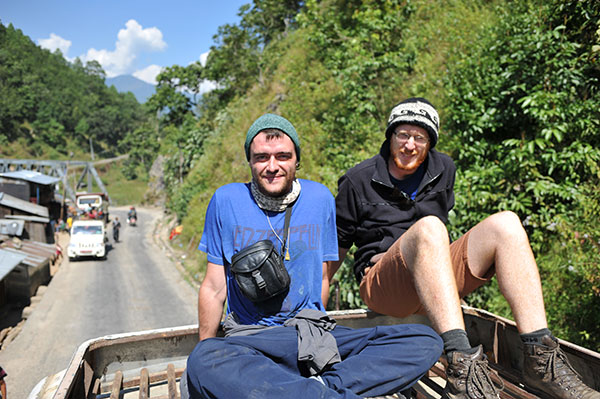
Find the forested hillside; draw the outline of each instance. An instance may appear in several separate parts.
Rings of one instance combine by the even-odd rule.
[[[443,132],[437,147],[455,158],[458,168],[456,187],[457,202],[449,228],[455,238],[488,214],[504,209],[515,211],[526,226],[541,269],[551,326],[560,336],[600,350],[600,275],[600,230],[596,218],[600,211],[600,133],[600,63],[600,3],[592,0],[521,1],[517,2],[467,0],[444,1],[326,0],[290,1],[257,0],[240,10],[241,23],[220,27],[206,65],[173,66],[160,75],[157,92],[149,102],[156,111],[168,107],[170,112],[161,118],[161,135],[168,138],[166,173],[170,208],[177,213],[184,227],[181,239],[193,251],[202,233],[204,212],[214,189],[227,182],[249,180],[249,172],[242,148],[247,127],[263,112],[276,112],[290,119],[301,134],[303,153],[300,176],[325,183],[335,195],[337,178],[350,166],[376,153],[383,140],[385,122],[392,105],[409,96],[425,96],[440,109]],[[470,303],[510,316],[496,284],[468,298]],[[347,260],[340,276],[343,306],[361,306]],[[192,101],[176,89],[196,87],[203,78],[218,82],[218,89]],[[189,270],[201,280],[203,261],[187,262]]]
[[[105,75],[99,63],[92,61],[83,65],[78,59],[73,63],[68,62],[59,52],[52,53],[39,47],[12,25],[5,26],[0,23],[0,153],[2,157],[25,158],[67,159],[73,155],[76,159],[84,159],[88,156],[91,140],[95,153],[102,157],[112,156],[127,149],[117,145],[142,125],[148,119],[145,111],[132,94],[119,94],[115,89],[106,87],[104,81]]]

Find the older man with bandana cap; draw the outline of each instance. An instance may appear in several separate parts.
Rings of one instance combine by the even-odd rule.
[[[421,325],[380,326],[376,328],[354,329],[339,326],[323,312],[328,293],[327,274],[328,263],[337,259],[337,245],[334,198],[326,187],[316,182],[296,178],[296,171],[300,157],[300,141],[294,126],[283,117],[266,113],[251,125],[246,135],[245,150],[252,177],[250,183],[231,183],[218,188],[209,203],[199,249],[207,254],[206,274],[199,291],[198,304],[200,341],[188,359],[183,391],[193,398],[354,398],[389,394],[407,389],[422,377],[441,355],[441,339],[431,328]],[[232,273],[233,257],[252,244],[265,239],[271,241],[283,257],[285,267],[291,279],[288,291],[264,302],[253,302],[245,295]],[[227,316],[224,323],[225,339],[216,336],[226,300]],[[287,210],[291,210],[288,232],[285,227]]]
[[[449,365],[446,371],[448,381],[442,398],[498,399],[499,390],[489,377],[491,372],[481,346],[474,348],[469,344],[459,300],[488,281],[496,274],[500,289],[511,308],[524,345],[524,382],[545,397],[564,399],[600,399],[600,394],[585,385],[573,369],[547,325],[539,273],[526,233],[517,215],[511,212],[502,212],[489,216],[452,244],[445,226],[454,203],[455,166],[450,157],[435,150],[439,132],[439,116],[433,105],[424,98],[410,98],[396,105],[391,112],[379,154],[358,164],[339,179],[336,209],[340,260],[332,265],[328,273],[330,280],[351,247],[356,244],[354,271],[360,286],[361,296],[370,309],[400,318],[413,314],[426,314],[444,342],[444,349]]]

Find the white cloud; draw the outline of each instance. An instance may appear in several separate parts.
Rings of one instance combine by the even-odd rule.
[[[53,33],[51,33],[49,38],[45,39],[38,39],[38,43],[42,48],[47,49],[53,52],[58,48],[66,59],[67,58],[67,54],[72,43],[71,41],[63,38]]]
[[[207,80],[203,80],[200,82],[199,89],[199,94],[203,94],[211,91],[217,88],[217,84],[213,81]],[[206,62],[208,57],[210,53],[210,51],[201,54],[199,58],[199,60],[202,66],[206,66]]]
[[[210,51],[208,51],[206,52],[201,54],[199,59],[202,66],[206,66],[206,62]]]
[[[214,81],[204,80],[200,83],[200,88],[199,93],[201,94],[209,92],[217,88],[217,86],[215,82]]]
[[[151,84],[155,85],[157,84],[156,77],[161,71],[163,68],[157,65],[151,65],[141,70],[135,71],[133,74],[135,77]]]
[[[93,48],[88,50],[87,54],[81,57],[83,63],[92,60],[97,60],[102,66],[108,77],[112,77],[123,74],[131,73],[134,67],[134,63],[139,54],[146,52],[163,51],[168,45],[164,42],[162,33],[158,28],[154,27],[143,29],[141,25],[136,21],[132,19],[126,22],[126,28],[119,31],[117,40],[114,51],[110,51],[105,49],[97,50]]]

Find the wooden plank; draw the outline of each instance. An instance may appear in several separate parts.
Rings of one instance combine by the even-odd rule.
[[[168,376],[168,371],[159,371],[161,372],[156,372],[149,375],[150,383],[154,383],[167,380]],[[135,376],[137,377],[130,378],[123,381],[123,387],[126,388],[138,387],[140,384],[140,376]],[[173,370],[175,371],[175,378],[180,378],[183,373],[184,368],[177,368]]]
[[[167,367],[168,392],[169,398],[170,399],[179,399],[179,398],[176,381],[174,364],[170,363],[169,363]]]
[[[100,395],[101,383],[101,379],[99,378],[95,378],[95,379],[91,393],[92,396],[90,397],[95,398],[99,393]]]
[[[93,389],[93,384],[95,379],[94,376],[94,372],[92,367],[89,362],[90,361],[85,360],[83,364],[84,382],[84,387],[85,397],[91,397],[93,393],[92,391]]]
[[[110,399],[119,399],[120,397],[120,393],[122,388],[123,376],[122,372],[120,370],[115,373],[115,377],[112,385]]]
[[[149,397],[149,374],[147,368],[145,368],[145,367],[141,369],[140,377],[139,392],[139,398],[142,399],[148,399]]]

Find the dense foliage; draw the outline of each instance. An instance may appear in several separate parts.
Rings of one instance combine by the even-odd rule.
[[[600,233],[593,220],[600,206],[598,188],[599,172],[599,129],[598,5],[591,1],[526,1],[517,3],[466,1],[451,2],[350,0],[307,1],[298,5],[299,14],[290,18],[295,24],[277,26],[268,34],[258,28],[253,17],[262,13],[265,21],[274,14],[259,0],[242,9],[242,23],[221,28],[207,66],[193,66],[197,77],[219,81],[219,88],[199,100],[195,113],[188,107],[188,122],[175,125],[185,142],[178,145],[179,168],[170,202],[185,225],[184,240],[197,241],[202,231],[204,209],[214,189],[225,182],[246,180],[249,174],[241,150],[244,133],[251,121],[265,111],[278,112],[290,118],[302,134],[304,155],[301,176],[321,181],[335,193],[337,178],[350,166],[378,151],[388,110],[398,101],[410,95],[422,95],[434,101],[442,115],[442,136],[439,147],[453,156],[458,166],[457,203],[449,227],[454,238],[494,211],[511,210],[517,213],[526,225],[542,273],[549,321],[557,334],[590,347],[599,348],[599,316],[590,311],[600,304],[598,273]],[[362,306],[351,271],[352,256],[348,257],[337,276],[340,306]],[[509,310],[495,283],[467,298],[470,303],[510,316]],[[184,82],[186,74],[178,74],[170,82]]]
[[[554,1],[540,8],[535,4],[522,4],[509,11],[501,10],[499,23],[481,34],[468,57],[463,56],[449,63],[451,71],[447,79],[448,113],[446,129],[451,132],[451,148],[459,171],[456,185],[457,203],[451,223],[455,237],[492,212],[508,209],[517,213],[523,220],[538,258],[544,286],[549,317],[555,330],[564,337],[598,348],[600,344],[600,314],[588,310],[600,307],[598,272],[600,230],[593,218],[600,206],[600,111],[600,68],[598,56],[600,3]],[[494,286],[477,292],[470,300],[483,307],[494,301],[492,310],[509,316],[505,301],[498,301],[498,289]]]
[[[128,134],[136,129],[145,118],[145,112],[132,94],[119,94],[114,87],[108,88],[104,82],[104,72],[99,63],[92,61],[84,65],[77,59],[73,64],[65,60],[59,51],[52,53],[37,46],[17,28],[0,24],[0,146],[3,156],[68,158],[69,153],[79,154],[89,150],[91,141],[96,154],[104,157],[114,155],[117,150],[116,144]]]

